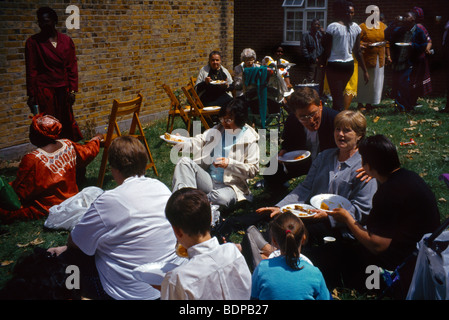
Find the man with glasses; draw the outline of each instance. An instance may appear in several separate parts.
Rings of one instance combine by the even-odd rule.
[[[286,189],[285,183],[292,178],[301,176],[307,174],[311,164],[317,154],[323,150],[336,147],[333,134],[334,128],[334,119],[338,112],[330,108],[324,107],[317,91],[308,87],[302,87],[295,90],[289,100],[289,107],[291,112],[285,123],[282,139],[281,149],[277,156],[281,156],[288,152],[298,150],[307,150],[311,152],[311,156],[307,159],[296,162],[279,162],[278,171],[273,175],[264,175],[264,183],[259,183],[258,187],[265,185],[266,189],[281,191]]]

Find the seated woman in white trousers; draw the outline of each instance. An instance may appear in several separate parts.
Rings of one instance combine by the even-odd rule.
[[[184,150],[189,147],[193,153],[193,160],[185,156],[179,160],[175,168],[172,185],[173,192],[184,187],[193,187],[203,191],[207,194],[211,204],[228,207],[242,200],[251,200],[251,194],[246,180],[253,178],[259,171],[259,148],[258,144],[259,136],[255,130],[245,123],[246,117],[246,107],[243,101],[239,99],[235,99],[221,109],[219,114],[220,124],[194,137],[180,146]]]

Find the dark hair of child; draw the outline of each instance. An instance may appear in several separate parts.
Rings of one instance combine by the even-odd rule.
[[[173,193],[167,202],[165,210],[166,217],[172,225],[181,229],[190,236],[200,235],[204,235],[210,232],[211,216],[211,210],[210,203],[206,195],[203,191],[193,188],[182,188]]]
[[[286,260],[288,266],[295,270],[300,270],[299,264],[300,250],[304,237],[306,234],[306,229],[301,219],[290,212],[286,212],[277,216],[270,224],[270,228],[271,234],[277,245],[281,251],[281,254],[285,256]]]

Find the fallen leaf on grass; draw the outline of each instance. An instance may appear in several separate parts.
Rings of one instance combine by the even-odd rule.
[[[427,173],[425,172],[419,174],[420,177],[424,177],[427,176]]]
[[[414,154],[417,153],[415,154],[420,154],[420,150],[418,149],[411,149],[406,152],[409,154]]]
[[[339,291],[338,293],[337,289],[334,289],[332,292],[332,298],[335,300],[341,300],[339,296]]]
[[[448,201],[446,199],[442,197],[443,198],[439,198],[438,200],[439,202],[443,202],[444,203]]]
[[[19,244],[18,242],[17,246],[20,247],[26,247],[31,245],[35,246],[36,245],[42,244],[44,241],[41,239],[37,238],[25,244]]]
[[[416,130],[415,129],[417,128],[415,127],[411,127],[407,128],[403,128],[404,133],[406,131]]]
[[[1,262],[0,261],[0,266],[7,266],[13,263],[14,263],[14,261],[6,260]]]

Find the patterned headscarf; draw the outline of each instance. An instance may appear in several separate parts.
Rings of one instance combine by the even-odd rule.
[[[418,22],[422,22],[424,19],[424,13],[422,8],[418,7],[414,7],[412,10],[412,12],[416,14],[416,21]]]
[[[60,133],[62,129],[62,124],[54,117],[50,115],[45,115],[41,113],[33,117],[32,122],[32,126],[35,131],[40,134],[44,136],[54,140],[58,139]]]

